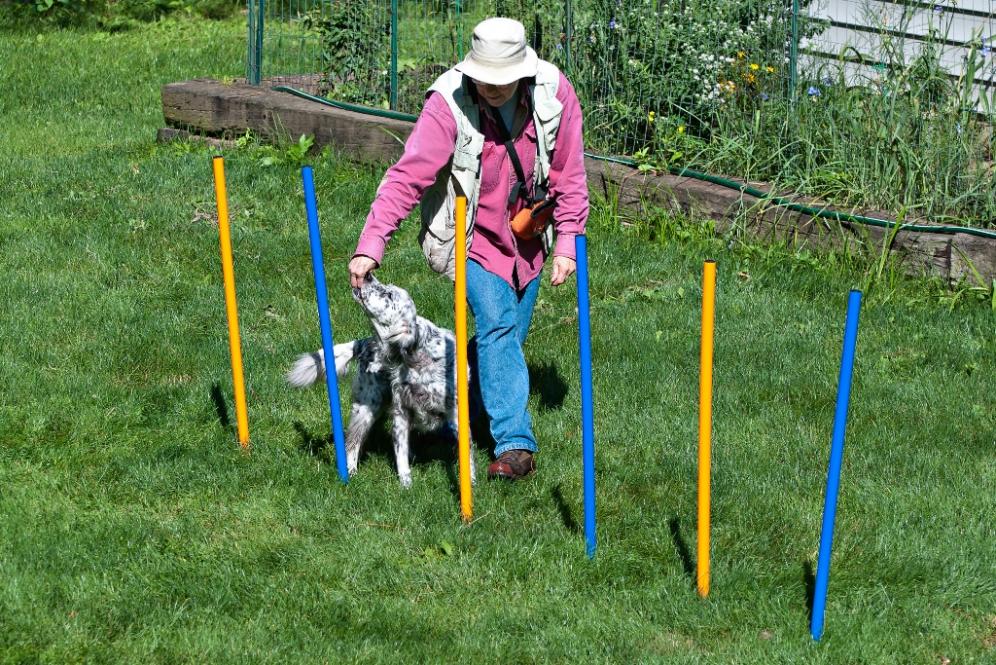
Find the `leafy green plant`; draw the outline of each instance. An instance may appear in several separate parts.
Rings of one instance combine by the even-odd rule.
[[[32,19],[58,25],[76,25],[113,31],[132,27],[140,23],[154,21],[175,13],[204,16],[215,19],[227,18],[236,13],[244,4],[238,0],[27,0],[12,3],[15,10],[30,7],[30,16],[25,12],[17,12],[22,19]]]
[[[36,16],[44,20],[63,25],[85,22],[103,14],[108,6],[105,0],[31,0],[30,5],[33,9]]]
[[[658,164],[650,152],[650,148],[648,146],[636,151],[632,156],[637,168],[641,173],[656,172],[660,170]]]
[[[896,236],[903,225],[905,220],[906,214],[905,210],[901,210],[888,232],[883,237],[877,261],[866,271],[864,286],[864,292],[871,292],[872,288],[881,283],[887,267],[893,261],[892,252],[892,248]]]
[[[255,133],[247,129],[245,133],[234,140],[235,147],[255,157],[259,165],[265,167],[287,166],[297,168],[303,166],[312,161],[313,155],[314,137],[310,135],[300,135],[296,141],[285,138],[280,138],[274,143],[268,143]],[[326,153],[327,148],[321,152]]]
[[[431,58],[416,59],[406,59],[399,61],[399,75],[398,110],[417,113],[421,109],[426,92],[436,78],[448,70],[452,64],[443,63]]]
[[[901,45],[883,32],[882,62],[861,80],[846,76],[845,59],[860,55],[851,50],[843,51],[839,62],[808,73],[800,82],[795,102],[781,98],[762,99],[744,94],[717,109],[715,130],[705,159],[715,171],[738,174],[757,180],[780,180],[786,187],[803,194],[817,196],[832,204],[892,211],[904,210],[910,219],[989,226],[996,217],[996,181],[986,172],[991,158],[991,121],[972,112],[976,90],[971,81],[985,69],[979,44],[970,54],[963,77],[954,79],[942,64],[942,35],[933,35],[916,57],[907,59]]]
[[[583,100],[588,124],[594,128],[592,147],[607,152],[629,151],[647,144],[655,132],[647,118],[650,111],[661,117],[678,117],[691,133],[707,139],[711,132],[713,116],[718,106],[727,102],[733,90],[753,86],[757,91],[772,90],[784,79],[783,62],[787,25],[783,3],[770,0],[708,0],[702,3],[661,3],[648,0],[623,3],[612,0],[595,0],[576,8],[570,77]],[[747,70],[742,80],[732,70],[742,64]]]
[[[329,97],[371,106],[386,106],[390,96],[390,82],[388,71],[390,56],[390,15],[384,11],[384,5],[376,0],[352,0],[348,2],[336,2],[316,8],[305,19],[306,28],[316,31],[320,37],[324,82],[329,88]]]
[[[260,165],[266,167],[287,165],[299,168],[307,163],[309,154],[314,143],[314,137],[307,135],[301,135],[297,141],[290,143],[283,147],[264,145],[258,147],[262,154],[259,161]]]

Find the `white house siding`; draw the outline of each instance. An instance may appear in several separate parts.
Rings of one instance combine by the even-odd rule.
[[[996,0],[939,0],[933,3],[904,0],[813,0],[807,10],[810,16],[828,21],[831,26],[819,34],[800,43],[800,66],[805,71],[843,67],[851,84],[874,81],[881,76],[881,68],[873,65],[894,63],[901,59],[908,63],[919,54],[926,40],[932,39],[939,49],[941,65],[954,77],[965,76],[969,58],[974,56],[977,62],[972,81],[976,110],[988,114],[996,114]]]

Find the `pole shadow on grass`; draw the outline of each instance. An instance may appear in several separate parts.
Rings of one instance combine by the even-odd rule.
[[[303,452],[318,458],[322,461],[334,465],[335,459],[335,453],[333,441],[333,434],[323,428],[323,434],[318,434],[307,429],[301,421],[295,421],[292,426],[299,437],[298,446]],[[393,463],[394,458],[393,449],[389,434],[384,431],[382,419],[378,418],[367,439],[362,449],[358,465],[362,466],[365,459],[371,455],[388,457]]]
[[[228,407],[219,384],[215,381],[210,388],[210,397],[215,409],[218,421],[222,429],[227,432],[231,429],[231,421],[229,415]]]
[[[680,531],[680,522],[678,517],[674,517],[669,520],[669,529],[684,572],[690,579],[695,579],[695,568],[690,551]]]
[[[581,527],[574,518],[569,506],[564,498],[560,483],[551,490],[551,495],[557,507],[564,525],[571,533],[581,533]]]
[[[294,421],[293,426],[300,438],[299,445],[302,450],[326,463],[330,463],[333,461],[329,452],[329,445],[331,435],[323,437],[307,430],[301,421]]]
[[[805,601],[807,609],[808,621],[812,623],[814,597],[815,593],[815,576],[812,563],[805,559],[802,564],[804,586],[805,588]]]
[[[458,476],[457,437],[445,427],[433,432],[410,432],[410,448],[413,454],[412,468],[436,462],[442,463],[447,477],[448,489],[458,502],[460,493]]]
[[[449,490],[460,506],[459,458],[458,439],[449,429],[442,429],[433,433],[412,435],[418,436],[420,440],[430,439],[430,445],[435,447],[435,454],[431,455],[432,447],[428,447],[430,455],[416,453],[416,458],[420,461],[443,461],[449,484]],[[470,425],[470,437],[471,455],[479,462],[479,455],[474,454],[480,449],[491,451],[495,444],[490,432],[486,418],[476,417],[472,413]],[[490,455],[482,469],[478,463],[474,479],[478,483],[482,478],[486,477],[486,467],[491,461]]]
[[[448,480],[451,493],[459,500],[459,482],[457,474],[456,438],[443,429],[433,432],[425,432],[411,431],[410,436],[410,447],[413,469],[437,462],[443,463]],[[383,457],[395,468],[395,458],[392,435],[382,416],[376,421],[364,443],[358,463],[358,469],[361,473],[365,462],[372,457]],[[301,421],[294,421],[293,427],[299,438],[298,445],[301,451],[316,458],[334,467],[335,455],[331,432],[319,434],[307,429]]]
[[[560,408],[563,404],[569,389],[566,383],[559,374],[555,365],[547,361],[539,365],[528,364],[530,393],[538,395],[540,408],[544,410],[551,410]]]

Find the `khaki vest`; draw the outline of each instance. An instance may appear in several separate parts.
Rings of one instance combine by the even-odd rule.
[[[439,77],[428,90],[441,93],[451,110],[457,125],[457,137],[453,157],[439,173],[435,182],[425,192],[421,201],[421,226],[419,241],[431,269],[455,278],[455,202],[458,195],[467,197],[466,233],[468,250],[471,244],[480,186],[480,166],[484,137],[480,130],[478,108],[464,83],[464,74],[452,69]],[[559,70],[551,63],[540,60],[534,85],[529,88],[532,99],[533,119],[537,135],[538,152],[534,170],[534,187],[547,180],[563,107],[556,97],[560,75]],[[547,252],[554,241],[552,223],[543,235],[544,246]]]

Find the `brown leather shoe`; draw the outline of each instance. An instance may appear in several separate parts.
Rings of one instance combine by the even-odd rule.
[[[508,480],[517,480],[528,476],[535,472],[536,467],[533,455],[530,451],[519,449],[504,451],[488,468],[488,478],[498,478]]]

